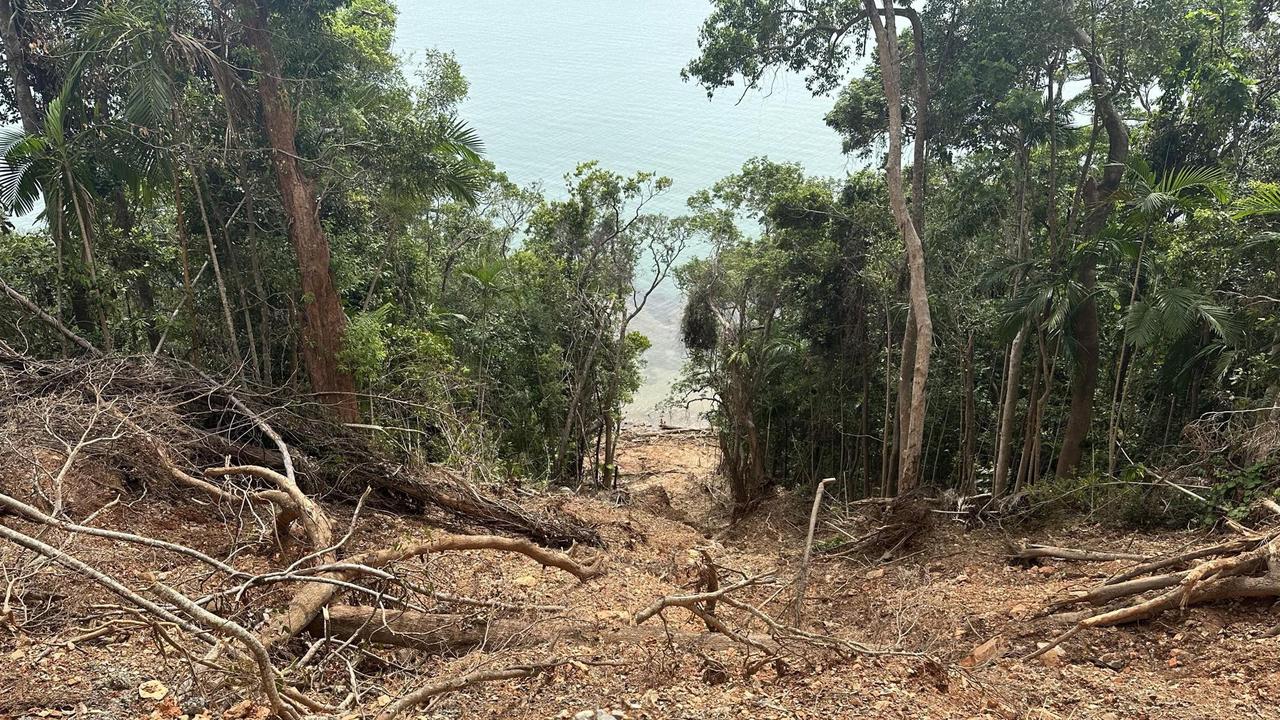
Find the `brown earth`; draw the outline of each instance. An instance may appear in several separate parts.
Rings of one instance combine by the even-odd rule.
[[[1125,563],[1051,563],[1022,568],[1007,562],[1007,548],[1029,531],[993,527],[966,529],[943,520],[892,558],[815,557],[803,616],[806,630],[904,653],[843,659],[815,649],[747,675],[745,649],[697,640],[708,635],[702,622],[678,607],[664,612],[666,628],[683,633],[665,639],[662,618],[648,620],[649,635],[636,635],[630,617],[661,596],[696,591],[703,549],[720,565],[722,582],[775,570],[784,583],[741,591],[739,596],[777,617],[789,617],[790,580],[802,551],[811,495],[780,493],[744,522],[728,526],[714,443],[696,434],[659,435],[633,432],[620,454],[624,488],[589,497],[554,494],[536,499],[598,526],[609,548],[607,574],[583,583],[521,557],[478,551],[434,556],[417,570],[434,589],[475,598],[565,606],[554,614],[497,613],[527,623],[532,637],[539,627],[563,629],[534,644],[509,638],[451,658],[370,646],[354,663],[323,666],[326,683],[311,690],[340,700],[353,678],[361,697],[347,717],[368,717],[399,694],[426,681],[565,655],[577,660],[537,676],[479,685],[438,697],[410,718],[558,718],[599,707],[619,718],[1151,718],[1280,718],[1280,640],[1264,637],[1276,622],[1270,602],[1242,601],[1167,614],[1152,623],[1093,631],[1065,643],[1062,656],[1047,663],[1017,659],[1064,628],[1036,616],[1049,598],[1093,585]],[[266,712],[252,688],[213,688],[194,682],[188,658],[159,650],[149,628],[123,625],[95,638],[68,642],[118,615],[113,598],[58,567],[32,567],[30,555],[0,545],[0,600],[23,603],[22,625],[0,618],[0,718],[254,718]],[[97,517],[96,524],[173,539],[222,557],[242,542],[236,522],[179,494],[157,488],[140,498],[135,492]],[[121,547],[79,536],[67,548],[140,588],[149,569],[194,591],[202,584],[201,569],[155,551]],[[1038,530],[1027,540],[1154,554],[1202,542],[1204,533],[1124,534],[1082,526]],[[432,529],[413,519],[369,510],[352,550],[427,536]],[[824,506],[818,543],[876,524],[874,508],[842,504],[837,490]],[[120,482],[97,476],[88,461],[67,477],[67,495],[79,497],[78,518],[110,500]],[[1003,654],[975,668],[960,662],[993,637]],[[234,560],[244,570],[266,569],[272,551],[260,546]],[[329,507],[338,528],[350,520],[350,507]],[[743,630],[762,630],[725,610]],[[34,528],[5,515],[0,521],[30,531]],[[45,533],[47,543],[67,542],[63,535]]]

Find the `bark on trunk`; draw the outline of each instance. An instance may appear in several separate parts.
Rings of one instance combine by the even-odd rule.
[[[977,428],[976,423],[974,350],[974,334],[971,330],[968,335],[963,366],[962,436],[960,452],[960,480],[959,485],[962,493],[970,495],[976,494],[976,460],[975,445]]]
[[[1020,329],[1014,339],[1006,361],[1004,388],[992,491],[995,497],[1001,497],[1006,491],[1012,454],[1012,443],[1020,385],[1020,378],[1026,329]]]
[[[296,256],[303,298],[301,353],[313,390],[332,406],[339,419],[350,422],[359,418],[354,378],[339,365],[338,357],[346,332],[347,321],[331,271],[329,242],[319,219],[317,200],[310,181],[300,166],[295,142],[296,128],[293,108],[282,82],[281,67],[275,55],[268,29],[268,8],[256,0],[242,0],[240,5],[243,22],[249,42],[260,60],[259,90],[277,183],[288,222],[288,233]]]
[[[884,90],[888,106],[889,125],[886,170],[891,209],[902,234],[906,245],[911,311],[915,325],[915,347],[910,400],[910,419],[905,431],[899,473],[898,494],[910,493],[919,484],[921,469],[921,456],[924,425],[925,393],[932,346],[932,324],[925,282],[923,244],[908,208],[902,183],[902,102],[899,51],[894,10],[891,0],[885,0],[882,20],[873,0],[863,0],[877,38]]]
[[[1019,329],[1010,347],[1005,368],[1005,379],[992,492],[995,497],[1001,497],[1008,488],[1016,412],[1020,391],[1021,370],[1027,330],[1025,323]],[[1027,191],[1029,180],[1029,152],[1024,138],[1020,134],[1018,140],[1018,155],[1020,168],[1017,201],[1017,222],[1013,246],[1014,256],[1023,261],[1027,260],[1029,253]],[[1012,291],[1014,296],[1018,294],[1022,278],[1020,272],[1014,279]]]
[[[0,38],[3,42],[6,63],[14,89],[15,104],[20,116],[24,132],[31,134],[39,133],[40,123],[26,70],[25,49],[17,31],[16,14],[10,0],[0,0]]]
[[[1073,375],[1070,410],[1056,470],[1057,477],[1073,476],[1078,472],[1084,442],[1090,429],[1099,363],[1099,336],[1097,304],[1093,294],[1096,284],[1096,254],[1088,251],[1082,253],[1077,277],[1088,297],[1076,313],[1072,324],[1078,348],[1077,366]],[[1128,129],[1114,105],[1109,81],[1088,35],[1077,28],[1076,42],[1088,65],[1096,112],[1108,136],[1108,153],[1100,184],[1090,179],[1085,186],[1085,195],[1089,210],[1082,227],[1082,235],[1086,238],[1096,237],[1105,227],[1113,205],[1112,196],[1122,179],[1129,148]]]

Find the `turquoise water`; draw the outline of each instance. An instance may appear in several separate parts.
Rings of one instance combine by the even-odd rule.
[[[852,166],[841,153],[839,137],[822,122],[833,100],[810,95],[801,77],[783,72],[771,78],[764,91],[745,94],[731,88],[709,99],[701,86],[681,80],[680,69],[697,54],[697,31],[711,8],[704,0],[581,0],[436,2],[402,0],[396,47],[411,62],[427,48],[454,51],[471,88],[460,112],[482,135],[488,156],[517,183],[539,183],[552,195],[563,191],[563,176],[582,161],[599,160],[604,167],[620,172],[653,171],[673,178],[673,189],[651,205],[657,211],[680,215],[688,195],[739,169],[744,161],[756,156],[802,163],[811,175],[843,176]],[[659,416],[654,407],[665,398],[684,358],[678,335],[681,297],[668,282],[636,321],[635,328],[649,336],[653,345],[646,358],[645,384],[627,412],[630,421],[653,421]],[[687,414],[664,415],[675,424],[693,421]]]
[[[772,79],[767,92],[743,96],[731,89],[711,100],[698,85],[682,81],[679,70],[697,54],[697,31],[710,6],[702,0],[548,0],[537,2],[474,0],[469,3],[401,0],[397,49],[410,56],[429,47],[454,51],[470,84],[470,96],[461,111],[482,135],[490,158],[517,182],[541,181],[549,191],[561,187],[563,175],[581,161],[594,159],[616,171],[652,170],[675,180],[674,192],[660,204],[663,211],[679,213],[688,194],[730,173],[756,154],[801,162],[813,174],[842,175],[846,167],[838,136],[821,121],[833,101],[811,96],[798,76],[783,74]]]

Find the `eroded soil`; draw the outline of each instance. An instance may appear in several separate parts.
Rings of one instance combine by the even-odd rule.
[[[944,519],[893,557],[815,557],[802,614],[806,630],[903,653],[839,659],[820,651],[744,673],[754,656],[731,644],[707,642],[704,623],[677,607],[665,611],[666,638],[661,617],[634,629],[631,616],[661,596],[695,591],[704,551],[720,566],[723,582],[772,571],[789,581],[801,556],[811,495],[780,493],[746,521],[729,525],[712,442],[696,434],[633,433],[620,455],[625,487],[589,497],[554,494],[536,499],[599,526],[608,546],[608,573],[585,584],[521,557],[489,552],[453,553],[434,557],[417,570],[430,586],[459,596],[565,607],[556,613],[495,613],[536,627],[560,628],[546,641],[502,640],[451,658],[371,646],[351,663],[318,661],[316,692],[338,700],[354,686],[361,696],[347,717],[368,717],[400,693],[425,681],[567,655],[576,661],[535,677],[484,684],[441,696],[408,718],[558,718],[600,708],[619,718],[1168,718],[1280,718],[1280,640],[1264,636],[1278,620],[1269,603],[1241,602],[1193,609],[1148,624],[1095,631],[1066,642],[1063,655],[1049,663],[1016,659],[1064,628],[1039,616],[1046,600],[1093,585],[1125,563],[1048,563],[1023,568],[1006,562],[1008,544],[1020,539],[1153,553],[1203,542],[1203,534],[1122,535],[1087,526],[1047,529],[963,528]],[[251,688],[211,688],[180,652],[160,652],[152,629],[122,622],[96,637],[68,643],[111,620],[126,620],[114,598],[58,567],[31,567],[29,556],[8,545],[0,548],[11,603],[24,603],[21,626],[0,618],[0,718],[249,718],[265,716]],[[242,541],[236,521],[160,488],[110,507],[95,523],[161,536],[222,556]],[[66,547],[137,587],[145,587],[150,572],[193,589],[204,580],[201,570],[161,553],[81,537]],[[432,528],[392,513],[369,511],[352,549],[426,536]],[[875,508],[843,505],[837,496],[825,504],[818,541],[875,526]],[[116,484],[85,466],[78,469],[79,518],[110,500]],[[785,583],[742,591],[741,598],[777,617],[790,617],[791,586]],[[971,669],[958,665],[976,647],[996,637],[1005,655]],[[257,545],[235,561],[246,570],[263,569],[281,560]],[[334,506],[335,526],[345,527],[352,509]],[[46,542],[63,543],[66,537],[45,532]],[[733,615],[744,631],[761,630]],[[33,530],[8,515],[0,521]]]

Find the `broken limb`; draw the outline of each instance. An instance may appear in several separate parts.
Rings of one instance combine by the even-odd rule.
[[[407,694],[389,705],[377,716],[377,720],[390,720],[406,710],[418,706],[436,695],[461,689],[480,683],[527,677],[542,673],[569,662],[566,658],[556,658],[538,663],[514,666],[497,670],[486,670],[473,672],[466,675],[432,683],[419,688]]]
[[[633,623],[639,625],[670,607],[682,607],[690,609],[707,602],[719,599],[731,592],[755,585],[767,584],[774,581],[774,577],[770,573],[753,577],[735,584],[714,591],[685,595],[673,595],[660,598],[647,607],[633,614]]]
[[[454,536],[450,535],[397,548],[389,548],[358,554],[347,559],[332,569],[321,566],[311,570],[321,573],[315,577],[349,582],[366,571],[362,566],[377,569],[396,562],[433,553],[455,550],[498,550],[520,553],[546,566],[555,567],[571,574],[583,582],[604,572],[604,556],[598,557],[590,563],[582,564],[563,553],[538,546],[528,540],[498,536]],[[341,588],[332,584],[310,583],[294,595],[287,609],[262,631],[259,637],[268,648],[302,632],[332,600]]]
[[[272,664],[265,648],[250,632],[235,622],[217,615],[201,607],[189,598],[162,583],[156,582],[152,586],[153,591],[178,607],[192,618],[215,631],[229,636],[245,645],[249,650],[258,668],[260,684],[276,714],[288,720],[298,720],[299,714],[284,702],[277,686],[277,677],[278,673]]]
[[[1040,656],[1086,629],[1109,626],[1150,619],[1170,609],[1183,608],[1189,605],[1239,597],[1273,597],[1280,594],[1280,575],[1273,570],[1280,540],[1273,537],[1245,552],[1204,562],[1183,573],[1135,579],[1099,588],[1083,597],[1069,601],[1065,605],[1080,601],[1106,602],[1102,598],[1115,599],[1137,595],[1148,590],[1170,588],[1159,594],[1126,606],[1085,617],[1068,630],[1023,658],[1028,661]],[[1248,575],[1261,570],[1267,571],[1262,577],[1252,577]]]
[[[0,505],[32,521],[50,526],[64,531],[102,537],[166,550],[191,557],[232,576],[247,577],[247,574],[223,562],[191,548],[182,545],[135,534],[80,525],[64,521],[47,515],[30,505],[0,492]]]

